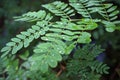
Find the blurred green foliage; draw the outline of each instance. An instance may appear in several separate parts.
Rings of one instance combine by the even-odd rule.
[[[48,3],[53,1],[55,0],[0,0],[0,46],[1,44],[0,48],[2,48],[5,43],[9,41],[11,37],[15,36],[15,35],[24,30],[29,26],[29,24],[23,23],[16,23],[14,20],[13,22],[13,17],[16,16],[20,15],[29,11],[36,11],[41,9],[40,5],[43,4]]]
[[[30,24],[28,24],[21,22],[14,22],[12,17],[20,15],[29,11],[36,11],[42,9],[40,6],[42,4],[48,3],[56,0],[0,0],[0,50],[5,44],[5,43],[9,41],[10,39],[11,38],[15,36],[15,35],[28,28]],[[118,31],[111,33],[105,32],[104,28],[101,25],[100,28],[97,29],[92,33],[94,41],[92,42],[94,43],[103,45],[101,46],[106,49],[105,54],[106,52],[106,58],[105,60],[107,64],[109,64],[112,68],[110,72],[112,72],[107,76],[109,77],[113,75],[112,73],[114,72],[117,75],[113,76],[115,77],[120,75],[120,68],[118,66],[120,63],[120,36],[119,38],[120,32]],[[18,67],[10,66],[7,68],[11,74],[13,70],[13,74],[23,76],[21,80],[23,80],[24,76],[28,73],[30,74],[32,72],[27,72],[27,70],[25,74],[22,74],[22,71],[25,72],[22,70],[20,68],[20,73],[16,73],[14,69],[18,69]],[[33,76],[32,79],[39,80],[35,78],[37,78],[41,79],[46,80],[45,78],[49,79],[52,78],[51,80],[55,79],[57,80],[57,79],[54,73],[52,77],[48,77],[49,74],[44,74],[43,76],[45,77],[40,76],[39,75],[41,74],[39,71],[38,74]],[[120,7],[120,0],[106,0],[109,2],[113,3]],[[13,63],[9,63],[9,60],[8,63],[14,65],[18,64],[18,60],[16,59],[17,60],[13,60]],[[26,59],[27,58],[21,55],[21,56],[19,57],[23,59],[21,61]],[[0,64],[1,65],[0,67],[4,67],[6,65],[4,64]],[[12,80],[10,76],[7,80]],[[0,73],[2,73],[2,70],[0,70]],[[63,75],[64,77],[64,72],[61,76]],[[119,17],[118,19],[120,19],[120,14]],[[117,71],[115,70],[117,67]],[[9,75],[12,76],[14,75]],[[29,76],[31,79],[30,75]],[[28,64],[27,66],[29,66]],[[17,76],[19,77],[21,76]],[[113,80],[112,78],[111,80]]]

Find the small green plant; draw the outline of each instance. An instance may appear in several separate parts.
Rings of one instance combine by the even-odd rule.
[[[16,37],[11,39],[11,41],[7,43],[5,47],[1,49],[2,54],[1,57],[2,62],[0,63],[4,62],[2,67],[0,64],[0,68],[6,68],[4,69],[3,70],[3,74],[7,74],[7,77],[3,76],[3,80],[6,78],[6,80],[29,80],[27,79],[36,80],[54,80],[58,78],[55,75],[55,71],[50,68],[55,68],[59,66],[60,62],[69,60],[67,64],[67,71],[68,71],[66,80],[67,80],[70,76],[72,80],[74,79],[79,80],[99,80],[102,74],[106,73],[107,75],[107,70],[109,69],[107,65],[96,60],[95,59],[103,50],[98,46],[89,45],[82,48],[76,48],[78,46],[82,44],[87,44],[91,42],[91,32],[101,26],[104,26],[106,31],[111,32],[115,30],[119,30],[120,28],[118,27],[120,21],[117,20],[117,16],[119,12],[117,9],[117,7],[110,3],[105,3],[105,0],[69,0],[69,4],[59,1],[57,1],[47,4],[41,6],[43,7],[49,11],[49,12],[42,10],[35,12],[30,12],[26,13],[21,16],[15,17],[15,21],[21,21],[30,22],[34,24],[30,28],[25,31],[21,32],[20,34],[16,35]],[[20,49],[27,48],[36,38],[38,42],[34,48],[33,52],[26,51],[25,53],[21,54],[17,54],[15,53],[20,53]],[[75,49],[75,52],[72,59],[64,59],[65,56],[69,56],[74,49]],[[57,21],[54,20],[54,16],[55,16],[59,17]],[[76,13],[80,15],[80,17],[75,18]],[[49,72],[51,75],[47,76]],[[97,17],[93,15],[97,15],[99,17]]]
[[[99,80],[102,74],[108,74],[107,70],[110,68],[105,64],[102,64],[104,63],[97,61],[99,60],[95,60],[95,59],[99,54],[103,52],[103,49],[100,48],[100,46],[91,45],[87,45],[82,48],[78,47],[78,48],[73,56],[73,58],[69,60],[68,65],[67,63],[68,76],[72,78],[72,80],[74,79],[76,80],[80,79],[81,80]]]

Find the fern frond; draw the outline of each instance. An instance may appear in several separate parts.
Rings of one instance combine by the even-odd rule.
[[[84,4],[86,4],[90,1],[88,0],[69,0],[69,4],[76,10],[77,10],[77,13],[81,14],[83,17],[88,18],[92,18],[92,17],[89,11],[88,10],[86,5]]]
[[[21,34],[16,35],[16,37],[11,39],[11,42],[8,42],[5,47],[1,49],[1,52],[5,53],[1,56],[3,57],[5,56],[10,52],[12,52],[12,54],[18,53],[16,52],[19,51],[22,47],[26,47],[25,48],[29,46],[29,44],[35,39],[37,39],[41,36],[39,35],[44,35],[45,33],[48,29],[47,30],[48,26],[47,23],[49,22],[45,21],[40,22],[38,21],[36,25],[34,25],[26,31],[21,32]],[[45,24],[47,25],[44,25]]]
[[[85,60],[83,59],[88,60],[94,60],[98,55],[104,51],[102,48],[101,50],[101,46],[95,46],[94,44],[92,45],[87,45],[82,48],[78,47],[78,50],[76,50],[76,54],[74,54],[74,58],[79,58]]]
[[[99,25],[100,27],[102,22],[106,28],[106,31],[111,32],[113,32],[116,28],[116,24],[120,21],[116,21],[118,13],[117,7],[112,5],[113,4],[107,4],[103,2],[106,0],[69,0],[69,4],[59,1],[55,1],[55,2],[43,5],[42,6],[55,15],[60,17],[60,21],[49,22],[53,18],[49,12],[48,14],[45,10],[40,10],[36,12],[30,12],[26,13],[21,16],[15,17],[14,16],[16,22],[17,21],[36,22],[34,23],[37,23],[30,28],[25,31],[21,32],[20,34],[16,35],[16,37],[11,39],[1,51],[3,53],[1,57],[2,57],[3,60],[7,54],[12,53],[11,55],[17,53],[20,49],[24,47],[24,48],[28,47],[33,40],[36,39],[40,38],[40,43],[35,47],[34,48],[33,52],[35,52],[31,55],[28,54],[30,53],[27,53],[23,55],[17,55],[23,60],[28,60],[20,66],[19,65],[19,60],[17,59],[11,60],[7,59],[7,63],[9,64],[4,63],[7,65],[8,70],[8,75],[10,77],[17,72],[17,77],[19,73],[22,74],[24,71],[23,72],[19,72],[19,70],[21,71],[23,67],[27,69],[25,76],[27,75],[26,79],[30,79],[30,76],[34,74],[28,74],[35,71],[35,73],[40,72],[40,74],[38,76],[42,73],[41,72],[46,73],[49,69],[49,67],[54,68],[56,67],[58,63],[62,60],[62,55],[68,55],[73,52],[74,54],[70,55],[70,59],[66,62],[68,62],[67,66],[68,76],[77,78],[74,80],[80,80],[78,79],[85,80],[99,80],[100,76],[105,73],[105,74],[109,73],[107,71],[109,68],[106,64],[98,62],[96,59],[97,56],[104,51],[100,46],[97,46],[90,44],[81,48],[80,48],[78,44],[82,44],[89,43],[92,41],[90,31],[95,30]],[[71,17],[75,15],[75,11],[82,16],[80,19],[72,19]],[[2,65],[0,61],[0,72],[2,72]],[[11,72],[9,69],[12,69],[13,73],[14,74],[10,74],[9,72]],[[37,77],[35,74],[31,79],[36,79],[34,77]],[[46,78],[40,78],[38,77],[37,79],[43,79],[49,80]],[[55,80],[50,78],[49,78],[51,80]],[[17,71],[14,69],[18,69]],[[12,79],[10,80],[14,80],[16,79]],[[14,77],[17,79],[19,78]],[[23,80],[23,77],[22,79],[19,80]],[[97,18],[96,16],[97,13]],[[29,58],[27,57],[30,56]],[[100,25],[99,24],[100,21]]]
[[[103,4],[102,2],[103,11],[99,12],[106,20],[111,22],[117,19],[117,16],[119,12],[117,9],[117,6],[113,6],[113,4]]]
[[[86,76],[87,76],[87,80],[100,80],[101,75],[100,74],[96,74],[92,72],[91,73],[87,73]],[[85,78],[84,80],[86,80]]]
[[[116,23],[117,25],[120,21],[116,21],[117,17],[117,16],[119,13],[118,9],[117,11],[117,6],[113,6],[113,4],[109,3],[103,3],[106,1],[102,0],[69,0],[70,5],[73,7],[74,7],[75,10],[77,10],[77,12],[83,16],[83,17],[93,19],[91,20],[97,19],[98,20],[102,20],[99,22],[103,23],[106,29],[106,31],[111,32],[113,32],[116,28],[117,30],[116,25]],[[99,17],[101,18],[95,18],[97,17],[93,18],[95,17],[91,15],[95,15],[93,14],[97,13],[100,14],[103,18]],[[108,26],[110,22],[111,25],[112,23],[112,26]],[[104,18],[104,20],[102,19]]]
[[[56,16],[60,16],[64,18],[68,18],[75,15],[74,10],[75,9],[73,9],[69,6],[67,5],[69,4],[64,4],[66,3],[59,1],[57,1],[55,2],[43,5],[42,6],[47,9],[51,12],[55,14]]]
[[[79,14],[81,14],[83,17],[88,18],[93,18],[92,15],[94,13],[105,13],[103,10],[105,9],[102,5],[104,4],[100,4],[104,1],[100,0],[69,0],[71,6],[75,8]],[[105,17],[107,16],[105,15],[107,14],[103,15]]]
[[[83,19],[77,22],[76,24],[65,19],[60,20],[62,21],[56,22],[56,23],[52,25],[51,29],[48,30],[54,33],[47,33],[46,36],[58,38],[68,41],[72,41],[76,39],[78,39],[78,43],[88,43],[92,40],[90,40],[91,35],[87,32],[83,32],[83,30],[93,30],[97,28],[97,24],[93,21],[89,19]]]
[[[107,20],[103,20],[102,22],[105,26],[106,27],[106,31],[111,32],[115,31],[116,28],[117,30],[116,23],[117,25],[120,21],[115,20],[119,17],[117,16],[119,13],[118,9],[117,11],[117,6],[113,6],[113,4],[103,4],[104,11],[99,13]],[[106,17],[107,18],[104,17],[105,15]]]
[[[65,54],[65,50],[67,46],[65,43],[66,42],[64,42],[60,39],[56,39],[58,38],[43,36],[45,37],[41,37],[42,40],[49,42],[54,43],[58,45],[59,45],[57,49],[58,50],[60,54]]]
[[[99,26],[95,23],[96,21],[89,19],[82,19],[78,21],[77,20],[77,24],[81,29],[82,30],[93,30],[97,28]]]
[[[90,33],[86,32],[80,32],[80,30],[91,30],[96,28],[97,27],[96,23],[92,22],[93,21],[86,19],[88,20],[82,20],[76,24],[71,22],[70,21],[65,19],[61,19],[61,21],[57,22],[52,24],[48,30],[48,32],[44,35],[46,36],[41,37],[42,40],[46,42],[47,43],[40,43],[34,50],[35,55],[30,58],[31,67],[32,69],[32,65],[33,66],[37,68],[35,69],[40,69],[38,68],[39,66],[42,72],[46,71],[48,70],[48,66],[52,67],[56,67],[58,61],[56,60],[52,60],[54,61],[52,65],[52,62],[47,62],[50,61],[56,57],[57,57],[58,54],[58,59],[61,54],[67,54],[67,55],[71,53],[71,52],[75,47],[77,42],[78,43],[89,43],[91,41],[90,37],[91,37]],[[72,41],[73,42],[67,45],[66,46],[66,42],[70,42],[68,41]],[[89,21],[91,23],[85,23],[85,21]],[[52,56],[52,55],[56,55],[57,56]],[[89,27],[86,26],[90,25],[89,26]],[[84,26],[86,27],[81,27]],[[63,42],[64,40],[65,42]],[[41,60],[41,64],[40,62]],[[80,25],[77,25],[78,24]],[[49,58],[50,57],[52,58]],[[43,70],[44,68],[44,71]]]
[[[43,10],[41,10],[37,12],[30,12],[26,13],[21,16],[14,17],[15,19],[15,21],[27,21],[27,22],[40,21],[44,20],[48,21],[52,19],[52,17],[49,12],[48,14]]]
[[[68,45],[65,45],[67,44],[60,39],[55,37],[48,36],[50,37],[46,36],[45,37],[41,37],[41,39],[47,41],[57,43],[59,45],[57,49],[60,50],[58,51],[62,53],[60,54],[67,54],[67,55],[71,53],[71,51],[75,48],[76,44],[75,46],[76,42],[74,42]],[[68,39],[67,38],[67,40],[68,40]]]
[[[69,77],[73,76],[73,78],[76,77],[79,79],[84,80],[99,80],[99,79],[101,76],[101,74],[107,74],[108,72],[109,67],[105,64],[97,61],[96,59],[95,61],[96,56],[98,56],[98,54],[99,54],[104,50],[99,47],[101,46],[97,46],[89,44],[83,47],[84,48],[80,48],[76,49],[76,52],[75,52],[72,59],[70,60],[69,61],[67,65],[68,76],[71,76]]]
[[[101,74],[105,74],[103,73],[108,74],[108,71],[109,67],[105,64],[104,64],[101,62],[95,61],[91,64],[90,68],[92,69],[92,72],[96,72]]]
[[[35,53],[32,57],[31,55],[31,59],[30,57],[29,60],[31,64],[31,70],[38,70],[39,69],[43,72],[49,71],[48,70],[48,68],[49,66],[53,68],[57,66],[58,61],[61,61],[62,60],[62,56],[60,55],[61,53],[58,49],[60,45],[58,45],[54,43],[46,42],[48,43],[42,43],[38,44],[38,46],[34,49],[34,53]]]
[[[76,31],[77,30],[81,31],[86,30],[93,30],[97,28],[98,26],[93,20],[89,19],[82,19],[78,21],[75,22],[77,23],[70,22],[70,21],[65,19],[61,19],[61,21],[58,21],[54,24],[53,25],[54,28],[58,28],[65,29],[62,31],[67,30]],[[76,32],[73,34],[77,34],[77,32]]]
[[[80,22],[78,23],[79,25],[76,24],[68,21],[69,20],[63,19],[61,19],[63,20],[55,23],[54,23],[48,31],[50,32],[46,33],[44,37],[41,37],[42,40],[49,41],[56,41],[56,39],[61,40],[63,40],[67,42],[69,41],[73,41],[72,43],[68,45],[65,49],[66,49],[65,54],[70,54],[70,53],[73,49],[77,43],[89,43],[91,41],[90,36],[91,38],[91,34],[87,32],[82,32],[79,30],[91,30],[96,28],[97,27],[96,23],[92,22],[88,20],[81,20],[81,24]],[[89,21],[89,25],[88,22],[86,25],[84,21]]]
[[[117,22],[120,22],[116,20],[118,18],[117,14],[118,16],[119,12],[117,9],[117,6],[113,6],[113,4],[109,3],[107,4],[100,2],[101,6],[99,6],[99,7],[103,8],[97,12],[101,15],[102,15],[102,17],[106,20],[102,20],[103,25],[104,24],[106,31],[111,32],[115,31]]]

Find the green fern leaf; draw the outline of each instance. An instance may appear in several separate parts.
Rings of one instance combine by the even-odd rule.
[[[83,19],[79,21],[78,20],[77,24],[79,28],[82,28],[80,29],[78,30],[93,30],[97,28],[98,26],[93,20],[89,19]]]
[[[29,12],[22,15],[23,16],[14,17],[15,19],[15,21],[25,21],[29,22],[38,21],[44,20],[48,21],[52,19],[52,16],[48,13],[47,15],[46,12],[43,10],[41,10],[37,12]]]
[[[50,42],[57,44],[57,45],[53,45],[58,48],[55,48],[58,50],[56,51],[60,51],[57,53],[64,54],[65,52],[65,48],[68,46],[60,39],[58,39],[53,37],[49,37],[45,36],[46,37],[41,37],[41,39],[45,41]],[[58,44],[60,46],[57,46]]]
[[[7,46],[3,48],[2,47],[1,52],[4,52],[12,48],[8,46]]]
[[[90,1],[86,0],[69,0],[70,5],[73,7],[74,7],[75,10],[78,10],[76,11],[84,17],[87,18],[92,18],[90,13],[87,9],[87,6],[84,5],[86,4]]]
[[[67,6],[69,5],[64,3],[64,2],[57,1],[55,2],[43,5],[42,6],[47,9],[51,12],[55,14],[56,16],[60,16],[65,18],[69,18],[70,16],[74,16],[75,15],[74,11],[71,7]]]
[[[57,46],[60,46],[53,43],[40,43],[34,50],[35,53],[29,60],[31,64],[31,69],[38,70],[40,66],[40,70],[43,72],[49,71],[48,70],[48,66],[52,67],[53,68],[57,66],[57,62],[62,60],[62,58],[59,52],[56,48],[57,48]],[[55,44],[56,46],[54,46]]]
[[[99,13],[105,18],[104,16],[106,16],[106,20],[109,21],[115,21],[117,18],[118,13],[119,15],[119,11],[117,10],[117,6],[113,6],[113,4],[101,4],[104,6],[101,6],[105,9],[103,9],[103,13]]]
[[[110,68],[105,64],[101,63],[97,61],[94,61],[92,65],[90,66],[92,70],[92,71],[96,71],[98,73],[103,74],[105,74],[103,73],[108,74],[108,71],[106,71]]]
[[[80,43],[90,43],[91,41],[90,36],[91,38],[91,34],[87,32],[82,32],[80,36],[78,38],[77,42]]]
[[[75,46],[76,42],[71,43],[67,48],[66,46],[65,53],[66,54],[70,54],[75,47],[76,45]]]
[[[117,9],[117,6],[113,6],[113,4],[109,3],[106,4],[102,2],[106,2],[103,0],[104,1],[96,0],[69,0],[71,6],[74,7],[75,10],[77,10],[77,12],[83,16],[83,17],[91,19],[94,21],[95,18],[91,15],[96,13],[100,14],[107,22],[108,20],[108,23],[112,22],[112,24],[116,26],[117,22],[120,22],[115,20],[119,17],[116,16],[120,13],[119,12]],[[104,25],[106,28],[107,26],[106,31],[111,32],[113,32],[116,28],[113,27],[115,26],[111,27],[113,26],[109,26],[105,24]],[[102,18],[100,18],[98,19],[102,20]]]
[[[29,46],[29,44],[35,39],[37,39],[41,36],[39,35],[44,35],[45,33],[47,30],[43,30],[47,28],[44,27],[48,27],[48,25],[42,25],[40,24],[43,23],[42,24],[45,23],[46,22],[46,24],[49,22],[45,21],[42,22],[44,23],[41,22],[37,22],[37,24],[32,26],[33,27],[27,30],[28,31],[21,32],[21,34],[16,35],[16,38],[12,38],[11,40],[12,41],[8,43],[7,42],[6,47],[5,47],[0,51],[4,53],[4,56],[1,57],[3,57],[9,53],[11,50],[13,55],[14,54],[17,53],[24,45],[25,48]],[[44,34],[43,33],[44,31]]]
[[[116,25],[114,23],[106,21],[101,22],[104,24],[105,24],[106,30],[106,31],[111,32],[115,31],[116,27]]]

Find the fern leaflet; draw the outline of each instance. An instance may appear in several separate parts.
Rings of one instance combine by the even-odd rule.
[[[44,20],[48,21],[52,19],[52,17],[49,12],[48,14],[43,10],[41,10],[37,12],[30,12],[26,13],[21,16],[14,17],[15,19],[15,21],[27,21],[27,22],[40,21]]]
[[[42,25],[45,24],[49,23],[46,21],[41,21],[43,22],[37,22],[37,24],[32,26],[31,28],[26,31],[22,32],[21,33],[21,34],[16,35],[16,37],[11,39],[11,42],[8,42],[6,45],[6,47],[2,48],[1,52],[5,52],[4,53],[2,56],[2,57],[6,56],[9,52],[12,52],[12,54],[18,53],[16,52],[19,51],[22,47],[26,47],[25,48],[29,46],[29,44],[35,39],[37,39],[41,36],[39,35],[44,35],[45,33],[48,29],[46,29],[50,26],[46,25]]]
[[[75,9],[73,9],[69,6],[67,6],[69,5],[64,3],[64,2],[57,1],[49,4],[42,5],[43,7],[47,9],[51,12],[55,14],[56,16],[60,16],[65,18],[69,18],[70,16],[74,16],[75,15],[74,10]]]

